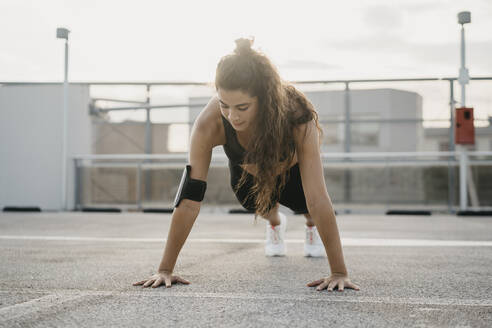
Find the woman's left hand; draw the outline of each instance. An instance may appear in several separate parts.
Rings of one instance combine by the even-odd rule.
[[[350,288],[356,290],[360,290],[359,286],[351,282],[347,275],[333,274],[329,277],[324,278],[311,282],[306,285],[309,287],[319,286],[315,289],[319,291],[327,288],[328,291],[333,291],[334,288],[338,286],[338,291],[342,291],[346,288]]]

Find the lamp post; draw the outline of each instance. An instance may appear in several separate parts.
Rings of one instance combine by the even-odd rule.
[[[64,66],[64,73],[63,96],[63,111],[62,124],[63,128],[62,145],[62,175],[61,206],[62,210],[67,210],[66,192],[67,178],[67,173],[66,175],[67,167],[67,128],[68,106],[68,36],[70,32],[67,28],[57,28],[56,35],[58,39],[65,39]]]
[[[471,23],[471,13],[468,11],[458,12],[458,23],[461,24],[461,46],[460,50],[461,58],[461,65],[460,67],[458,81],[461,86],[461,107],[466,108],[466,101],[465,88],[469,81],[469,74],[468,70],[465,66],[465,39],[464,24]],[[457,145],[456,149],[460,151],[460,199],[460,210],[463,211],[467,210],[468,204],[468,198],[467,189],[469,181],[468,180],[468,167],[466,149],[465,145]]]
[[[465,39],[464,24],[471,23],[471,13],[468,11],[465,11],[458,13],[458,21],[461,26],[461,65],[459,73],[459,77],[458,80],[461,86],[461,107],[466,107],[465,87],[469,82],[469,72],[465,65]]]

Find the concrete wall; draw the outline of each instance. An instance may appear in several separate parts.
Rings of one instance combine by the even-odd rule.
[[[58,210],[62,208],[61,200],[62,186],[62,131],[63,85],[36,85],[0,86],[0,208],[7,206],[38,206],[43,210]],[[78,154],[89,154],[91,150],[91,120],[88,113],[89,95],[89,86],[71,85],[69,89],[69,103],[67,156]],[[72,161],[68,160],[67,198],[68,208],[74,207],[74,170]]]
[[[93,122],[93,142],[92,153],[97,154],[145,154],[145,134],[146,122],[124,122],[120,123],[100,122]],[[164,154],[169,152],[168,145],[168,138],[169,124],[154,124],[151,124],[151,134],[152,142],[151,153],[156,154]]]

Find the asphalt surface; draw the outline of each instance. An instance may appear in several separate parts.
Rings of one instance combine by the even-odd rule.
[[[175,273],[190,281],[191,285],[174,285],[170,288],[145,288],[131,285],[152,275],[158,267],[163,252],[171,215],[150,213],[0,213],[0,327],[256,327],[320,327],[329,326],[352,327],[492,327],[492,217],[457,217],[449,215],[418,216],[338,215],[337,220],[341,235],[346,264],[352,281],[362,286],[360,291],[318,291],[305,285],[329,274],[327,258],[303,258],[304,217],[288,213],[287,242],[287,257],[264,257],[265,222],[260,218],[255,226],[252,215],[215,213],[204,210],[199,216],[177,262]]]

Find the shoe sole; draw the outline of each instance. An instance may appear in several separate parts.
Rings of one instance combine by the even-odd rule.
[[[304,257],[326,257],[326,255],[322,254],[304,254]]]
[[[285,246],[283,247],[285,248],[278,250],[279,249],[274,250],[270,250],[270,251],[265,250],[265,256],[270,256],[268,257],[277,256],[285,256],[287,250]]]
[[[287,254],[265,254],[266,257],[282,257],[286,255]]]
[[[304,249],[304,256],[307,257],[326,257],[326,253],[324,252],[316,252]]]

